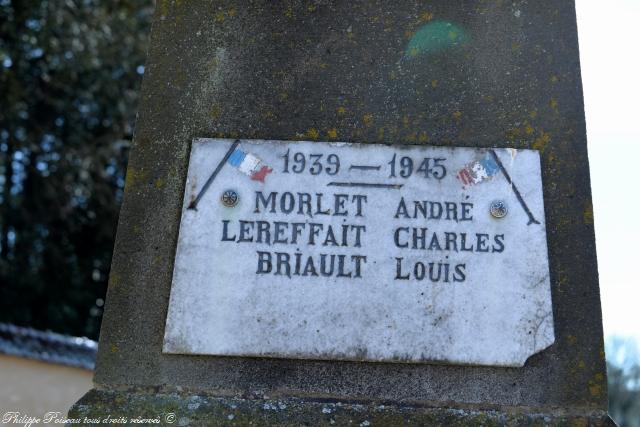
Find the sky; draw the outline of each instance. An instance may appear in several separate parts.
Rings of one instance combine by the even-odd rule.
[[[640,36],[640,0],[576,0],[581,62],[584,91],[597,249],[605,337],[616,335],[633,337],[640,343],[640,192],[638,185],[640,178],[640,85],[640,51],[637,46]]]

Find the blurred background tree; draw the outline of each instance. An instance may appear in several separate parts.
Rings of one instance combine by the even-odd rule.
[[[148,33],[153,7],[152,0],[0,0],[0,204],[0,321],[94,338],[98,337],[118,213],[122,197],[129,142],[132,138],[139,84],[143,73]]]
[[[640,427],[640,363],[640,350],[636,341],[625,337],[613,336],[606,341],[608,385],[609,391],[609,411],[612,418],[617,422],[620,427]]]

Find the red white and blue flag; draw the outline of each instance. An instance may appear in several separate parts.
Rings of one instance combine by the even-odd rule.
[[[261,159],[250,153],[246,153],[238,148],[237,147],[228,158],[227,163],[234,167],[244,174],[248,176],[253,180],[263,182],[268,174],[272,172],[272,168],[263,163]]]
[[[478,183],[491,178],[500,172],[500,168],[493,157],[488,152],[485,157],[466,166],[458,172],[457,177],[464,185],[474,185]]]

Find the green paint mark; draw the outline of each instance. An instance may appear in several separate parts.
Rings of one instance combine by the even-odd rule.
[[[470,39],[463,28],[446,21],[435,21],[424,25],[416,32],[409,42],[405,51],[405,57],[415,57],[419,55],[440,52],[458,46],[462,45]]]

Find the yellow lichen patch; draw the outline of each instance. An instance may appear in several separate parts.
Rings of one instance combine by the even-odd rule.
[[[534,132],[534,128],[528,123],[526,123],[524,129],[525,133],[528,135],[532,135]]]
[[[214,21],[218,23],[223,23],[225,20],[225,13],[221,11],[216,14],[214,18]]]
[[[235,17],[237,13],[236,9],[235,8],[231,8],[230,10],[229,8],[228,15],[230,17]]]
[[[452,113],[453,117],[457,120],[461,120],[460,119],[462,116],[462,112],[458,111],[454,111],[456,112]]]
[[[294,17],[294,13],[292,8],[290,5],[285,11],[284,15],[288,18],[291,19]]]
[[[315,12],[313,11],[317,10],[317,6],[314,4],[309,4],[307,8],[308,11],[311,12]]]
[[[512,43],[511,48],[513,52],[516,52],[520,50],[521,49],[521,45],[518,43]]]
[[[585,208],[583,212],[583,221],[585,225],[593,225],[594,221],[594,219],[593,208],[591,203],[589,203]]]
[[[583,369],[585,369],[586,365],[584,361],[582,360],[580,360],[578,364],[578,368]]]
[[[328,66],[328,64],[323,62],[324,63],[320,63],[319,66],[320,69],[326,69]]]
[[[156,189],[160,189],[164,188],[165,184],[165,181],[161,178],[157,178],[154,183]]]
[[[546,152],[547,156],[547,160],[551,163],[552,163],[556,161],[556,157],[553,151],[548,151]]]
[[[410,39],[414,36],[415,32],[416,31],[410,30],[405,30],[405,31],[404,35],[406,39]]]
[[[118,348],[115,344],[111,344],[110,347],[110,352],[112,353],[116,353],[120,350]]]
[[[419,18],[422,23],[431,21],[432,20],[434,16],[433,13],[425,11],[426,12],[421,13]]]
[[[380,139],[380,140],[384,139],[385,131],[384,127],[382,127],[378,129],[378,139]]]
[[[551,140],[551,135],[545,131],[541,130],[539,133],[539,135],[534,141],[532,148],[540,151],[543,152],[548,144]]]
[[[207,69],[209,73],[211,73],[215,72],[220,62],[219,58],[217,55],[207,62]]]
[[[417,133],[413,132],[415,133],[411,133],[405,137],[405,140],[409,142],[416,142],[417,140]]]
[[[409,125],[409,117],[405,115],[402,120],[402,122],[405,128],[407,128]]]
[[[179,177],[180,175],[179,169],[177,165],[174,165],[170,170],[168,176],[172,179]]]
[[[506,135],[506,136],[508,140],[514,140],[520,138],[521,134],[521,129],[519,128],[514,128],[507,130]]]
[[[427,143],[429,141],[429,137],[426,132],[421,132],[419,138],[419,142],[423,143]]]
[[[125,182],[125,191],[129,191],[133,187],[134,187],[146,178],[147,174],[144,170],[138,170],[134,168],[130,167],[127,171]]]
[[[601,383],[605,379],[603,374],[602,373],[598,373],[594,375],[596,376],[595,377],[596,381],[601,381]]]
[[[118,287],[121,281],[121,275],[112,271],[110,274],[108,284],[108,288],[113,288]]]
[[[221,107],[218,105],[214,105],[216,106],[213,106],[210,112],[210,115],[212,119],[217,120],[220,118],[222,111]]]
[[[306,131],[305,136],[310,139],[314,140],[318,139],[319,135],[319,131],[318,130],[314,128],[311,128]]]
[[[346,108],[343,106],[339,106],[336,110],[337,114],[340,115],[344,115],[346,112]]]
[[[571,423],[570,427],[588,427],[589,424],[587,420],[583,418],[584,419],[577,419],[571,422]]]
[[[558,76],[554,75],[552,75],[550,79],[551,82],[553,83],[557,83],[559,80]]]
[[[169,13],[169,2],[168,0],[165,0],[161,1],[159,6],[160,6],[161,15],[163,16],[167,16]]]
[[[578,340],[577,339],[575,336],[571,335],[570,334],[567,338],[568,343],[573,346],[574,345],[576,345]]]
[[[558,101],[554,98],[552,98],[549,105],[551,106],[549,107],[555,111],[557,111],[558,107]]]
[[[288,99],[289,94],[285,92],[281,92],[279,95],[280,100],[283,101],[287,99]]]
[[[594,397],[599,397],[601,396],[603,392],[603,388],[601,384],[590,383],[589,388],[589,390],[590,394]]]
[[[332,139],[336,139],[338,136],[337,130],[336,128],[332,128],[328,130],[327,133],[328,138]]]
[[[536,118],[538,114],[537,110],[534,110],[529,113],[529,117],[532,119],[535,119]]]
[[[363,122],[366,127],[371,126],[373,122],[373,115],[371,114],[365,114],[363,117]]]

